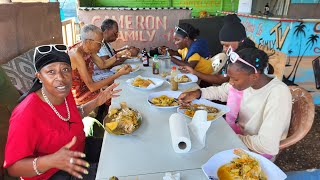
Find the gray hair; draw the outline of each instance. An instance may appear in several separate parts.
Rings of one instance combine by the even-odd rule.
[[[106,30],[112,29],[114,26],[114,25],[118,25],[116,21],[112,19],[106,19],[102,22],[101,29],[103,32]]]
[[[81,39],[82,40],[89,39],[93,39],[95,34],[102,33],[101,29],[94,25],[90,24],[83,26],[80,33]]]

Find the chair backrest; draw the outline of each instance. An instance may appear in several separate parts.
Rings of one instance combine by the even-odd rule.
[[[27,91],[32,86],[34,77],[35,77],[35,70],[33,64],[33,60],[34,48],[11,60],[7,63],[2,65],[2,67],[11,80],[12,83],[16,88],[19,92],[23,93]]]
[[[314,119],[315,112],[315,108],[311,94],[304,89],[298,86],[289,86],[292,96],[292,110],[290,126],[288,134],[288,137],[280,142],[280,150],[288,147],[296,143],[302,139],[308,133],[312,126]]]

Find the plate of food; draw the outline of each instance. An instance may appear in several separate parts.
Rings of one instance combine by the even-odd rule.
[[[148,103],[152,106],[154,107],[163,109],[174,108],[178,107],[178,101],[177,99],[182,92],[178,91],[160,91],[162,92],[157,92],[149,94],[148,99]]]
[[[181,85],[185,85],[196,82],[198,81],[198,77],[192,74],[178,74],[177,77],[177,79],[176,79],[179,84]],[[166,78],[167,81],[170,82],[170,78],[171,78],[169,74]]]
[[[282,170],[269,160],[262,156],[256,153],[250,152],[239,148],[237,149],[233,149],[220,152],[211,157],[202,167],[203,172],[204,172],[208,179],[216,179],[231,180],[235,179],[242,180],[250,179],[265,180],[269,179],[283,180],[287,178],[286,174]]]
[[[133,73],[139,70],[140,68],[140,66],[138,65],[130,64],[129,67],[130,65],[132,69],[130,73]],[[117,65],[119,66],[115,66],[109,70],[114,73],[115,73],[119,71],[124,65]]]
[[[143,77],[139,75],[139,76],[127,80],[128,85],[139,89],[145,90],[149,90],[154,89],[162,85],[164,81],[164,80],[156,78]]]
[[[186,106],[180,106],[177,110],[177,112],[189,118],[193,118],[194,115],[197,110],[206,110],[208,113],[208,121],[212,121],[217,119],[221,117],[225,114],[230,111],[230,108],[227,106],[215,103],[205,99],[195,99],[197,100],[193,100],[191,104]]]
[[[126,102],[123,102],[119,105],[122,107],[118,108],[114,108],[109,110],[108,114],[105,118],[104,120],[105,126],[105,130],[109,133],[115,135],[121,135],[130,134],[140,127],[142,121],[142,117],[140,113],[138,111],[131,108],[127,106]]]

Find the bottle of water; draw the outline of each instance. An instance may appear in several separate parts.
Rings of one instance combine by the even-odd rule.
[[[155,54],[153,58],[153,65],[152,66],[153,74],[159,74],[160,73],[160,69],[158,55]]]

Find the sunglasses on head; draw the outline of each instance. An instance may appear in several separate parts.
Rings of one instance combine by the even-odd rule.
[[[53,44],[49,45],[44,45],[36,47],[35,50],[33,58],[33,62],[35,70],[36,72],[37,70],[35,66],[35,60],[37,53],[44,55],[45,54],[50,53],[54,48],[57,51],[66,53],[67,51],[67,46],[63,44]]]
[[[97,41],[92,39],[84,39],[87,40],[92,41],[97,43],[101,45],[99,46],[103,46],[104,44],[103,39],[102,42]]]
[[[246,61],[241,58],[240,57],[235,51],[234,53],[231,46],[230,46],[227,51],[226,53],[232,63],[236,63],[234,62],[239,61],[251,67],[255,70],[255,73],[258,73],[257,69],[252,65]]]
[[[178,26],[175,26],[175,32],[177,32],[179,30],[183,32],[184,33],[189,37],[188,33],[183,29]]]

